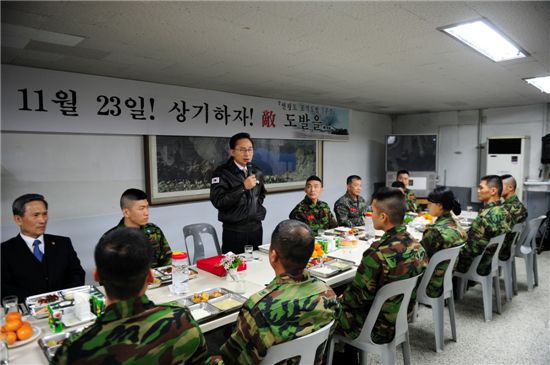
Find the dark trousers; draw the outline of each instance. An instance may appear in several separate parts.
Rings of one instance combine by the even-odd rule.
[[[258,249],[258,246],[262,245],[263,229],[261,228],[255,231],[245,232],[240,232],[229,230],[225,228],[223,229],[222,238],[222,252],[226,253],[230,251],[236,254],[244,253],[244,245],[253,245],[255,251]]]

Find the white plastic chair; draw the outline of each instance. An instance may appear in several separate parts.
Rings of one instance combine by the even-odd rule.
[[[466,285],[469,279],[470,280],[480,283],[482,287],[483,302],[484,308],[484,315],[485,321],[492,321],[492,298],[493,286],[495,290],[497,309],[497,313],[501,314],[501,297],[499,281],[498,254],[502,246],[506,233],[492,238],[481,254],[475,257],[467,272],[463,273],[456,271],[454,272],[454,276],[458,278],[458,282],[459,286],[458,291],[459,299],[462,299],[466,289]],[[485,276],[479,275],[477,272],[478,267],[483,255],[489,247],[494,247],[494,245],[498,245],[492,257],[490,273]]]
[[[511,301],[513,296],[513,275],[515,264],[515,255],[516,245],[521,234],[525,226],[525,222],[521,223],[515,224],[512,230],[509,234],[513,234],[513,240],[510,246],[510,256],[508,260],[504,261],[499,259],[498,263],[502,274],[505,286],[505,295],[506,301]]]
[[[332,364],[334,347],[336,342],[343,342],[357,348],[363,352],[361,357],[363,364],[367,364],[367,353],[375,353],[381,356],[383,364],[394,365],[396,356],[396,348],[400,343],[402,346],[403,356],[405,364],[410,364],[410,351],[409,336],[407,318],[407,310],[410,302],[411,294],[416,285],[417,281],[422,274],[413,277],[389,283],[385,285],[377,292],[359,336],[355,339],[351,339],[337,334],[334,335],[330,343],[328,365]],[[403,295],[397,316],[395,326],[395,336],[391,342],[383,344],[377,344],[372,341],[371,334],[383,305],[388,299],[399,295]]]
[[[415,308],[413,315],[413,321],[416,317],[418,303],[431,306],[435,330],[435,334],[436,352],[442,352],[444,348],[444,305],[446,298],[448,301],[448,306],[453,342],[457,340],[455,320],[455,309],[453,293],[452,278],[452,274],[455,262],[458,256],[460,249],[465,245],[462,245],[441,250],[437,252],[429,259],[429,263],[427,268],[418,287]],[[446,261],[450,262],[449,263],[444,275],[442,294],[438,297],[434,298],[429,296],[426,291],[435,270],[439,263]]]
[[[183,231],[186,249],[190,258],[190,264],[195,264],[197,260],[205,258],[205,245],[202,239],[201,235],[210,235],[212,239],[207,242],[211,252],[212,250],[211,245],[218,255],[222,253],[215,228],[211,225],[207,223],[198,223],[196,224],[187,225],[183,227]],[[188,245],[188,237],[192,237],[193,241],[193,246]]]
[[[538,286],[538,273],[536,249],[536,234],[540,226],[546,217],[545,215],[542,215],[529,221],[522,233],[516,245],[515,256],[523,258],[525,262],[527,277],[528,290],[532,290],[534,286]],[[514,264],[512,270],[514,289],[514,293],[517,293],[517,286],[516,269]]]
[[[271,347],[268,350],[266,355],[259,364],[264,365],[271,365],[296,356],[300,356],[299,364],[314,364],[316,352],[319,347],[328,340],[331,328],[335,322],[334,320],[320,329],[309,334]]]

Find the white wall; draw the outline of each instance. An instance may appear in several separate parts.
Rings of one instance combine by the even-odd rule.
[[[438,172],[441,184],[463,187],[472,187],[477,185],[477,131],[478,109],[469,111],[429,113],[399,116],[395,118],[392,124],[393,133],[439,133]],[[481,139],[482,143],[486,142],[488,137],[499,136],[530,136],[529,179],[538,179],[539,170],[542,166],[540,162],[541,152],[541,137],[550,132],[550,122],[548,118],[548,105],[543,104],[529,106],[487,109],[482,110]]]
[[[145,176],[143,159],[143,138],[137,136],[13,133],[3,133],[1,137],[2,165],[1,218],[1,241],[5,240],[19,232],[12,220],[11,205],[14,198],[27,192],[37,192],[45,195],[50,205],[49,212],[50,217],[47,232],[53,234],[70,236],[87,273],[86,282],[91,282],[91,271],[93,267],[93,250],[98,239],[106,230],[116,225],[121,216],[118,201],[121,193],[128,187],[145,188]],[[351,174],[361,175],[366,182],[365,197],[372,191],[372,182],[383,180],[384,136],[391,132],[391,119],[386,116],[351,111],[350,142],[324,142],[324,177],[326,190],[322,199],[332,204],[345,191],[345,177]],[[207,222],[215,226],[221,239],[221,225],[217,220],[217,211],[209,201],[151,207],[150,220],[161,227],[173,250],[184,248],[182,229],[183,225],[200,222]],[[287,218],[290,211],[303,196],[303,192],[268,194],[264,203],[268,211],[264,226],[264,242],[268,242],[273,229],[278,222]]]

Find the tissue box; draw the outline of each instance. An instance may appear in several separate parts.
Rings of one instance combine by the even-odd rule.
[[[224,256],[218,255],[220,256],[215,256],[198,260],[196,262],[197,268],[207,271],[214,274],[218,276],[226,276],[226,271],[224,267],[220,263],[223,257]],[[237,271],[241,271],[246,270],[246,263],[240,265],[237,269]]]

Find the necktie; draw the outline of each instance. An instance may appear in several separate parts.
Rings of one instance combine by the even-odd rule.
[[[37,259],[41,262],[42,262],[43,258],[43,254],[39,246],[41,242],[39,241],[41,240],[35,240],[33,243],[34,248],[33,249],[33,253]]]
[[[245,179],[246,179],[248,175],[247,174],[247,170],[245,167],[242,171],[242,172],[244,175]]]

